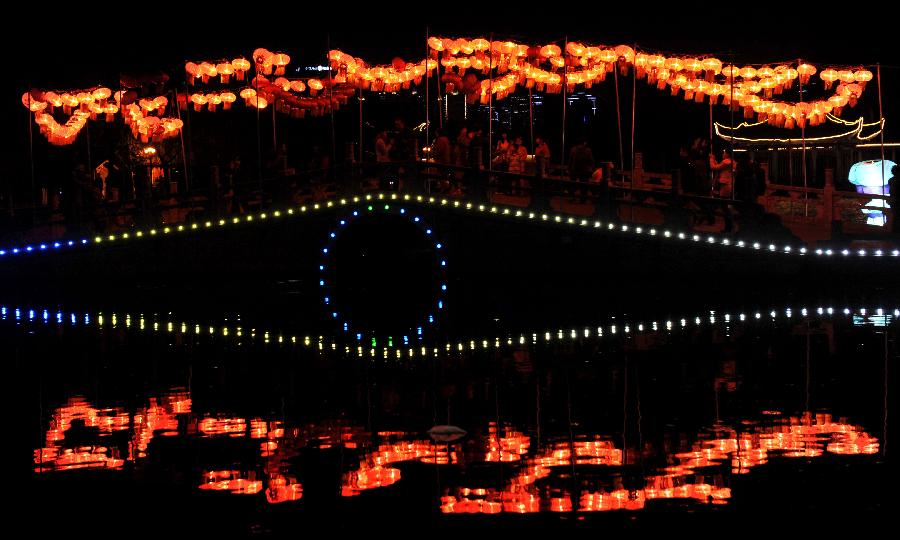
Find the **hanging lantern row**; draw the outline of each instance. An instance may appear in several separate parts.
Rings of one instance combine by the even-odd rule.
[[[40,127],[40,131],[51,144],[58,145],[72,144],[88,120],[98,120],[102,117],[107,122],[113,122],[117,114],[121,112],[127,125],[131,125],[133,136],[147,142],[177,135],[182,126],[181,121],[175,118],[162,118],[169,100],[164,96],[159,96],[152,99],[141,99],[123,106],[123,92],[119,91],[112,93],[108,88],[100,87],[91,90],[63,93],[34,91],[23,94],[21,103],[34,114],[34,121]],[[59,110],[68,117],[64,124],[60,124],[53,115]]]
[[[273,103],[277,111],[301,118],[309,111],[315,116],[346,103],[354,87],[367,90],[393,92],[409,88],[442,66],[444,70],[441,79],[448,92],[462,91],[470,104],[505,98],[521,86],[546,93],[573,92],[579,87],[590,88],[617,69],[625,76],[633,66],[636,76],[676,96],[682,91],[686,100],[743,108],[745,118],[755,117],[776,126],[790,128],[823,123],[827,114],[840,115],[844,106],[854,106],[874,74],[869,70],[827,68],[821,71],[811,64],[752,67],[724,66],[718,58],[673,57],[637,52],[626,44],[613,47],[586,46],[578,42],[568,42],[564,49],[554,44],[530,46],[513,42],[429,37],[429,57],[415,64],[396,58],[387,66],[368,66],[363,60],[334,49],[327,54],[335,75],[329,80],[289,80],[283,76],[291,57],[260,48],[254,51],[250,60],[239,56],[230,62],[186,62],[185,69],[190,84],[219,76],[221,83],[229,83],[231,76],[242,82],[253,67],[257,74],[239,94],[247,106],[262,109]],[[22,96],[22,104],[35,115],[35,121],[52,144],[71,144],[88,119],[112,121],[120,110],[138,138],[164,137],[179,133],[180,121],[163,117],[168,102],[164,96],[142,99],[123,108],[121,91],[114,94],[106,87],[66,92],[29,92]],[[827,92],[837,83],[833,95],[814,102],[789,102],[772,100],[797,81],[806,86],[817,72]],[[215,93],[178,94],[180,107],[202,110],[230,109],[239,97],[230,91]],[[59,108],[70,118],[60,125],[52,115]],[[329,99],[317,98],[328,82],[331,86]],[[274,82],[265,76],[275,74]]]
[[[390,66],[378,66],[370,67],[362,60],[351,56],[338,50],[331,50],[328,56],[332,69],[336,71],[334,82],[338,84],[350,84],[365,90],[392,92],[410,88],[411,84],[419,85],[424,77],[434,71],[437,67],[437,60],[427,59],[417,63],[407,63],[399,58],[395,58]]]
[[[290,63],[290,56],[282,52],[274,53],[262,48],[257,48],[252,55],[253,62],[243,57],[237,57],[230,62],[226,61],[220,62],[203,62],[199,63],[189,62],[185,63],[185,70],[188,80],[191,85],[195,84],[198,79],[205,84],[214,78],[218,76],[222,84],[228,84],[233,75],[238,81],[243,81],[250,68],[255,66],[257,73],[268,75],[285,75],[286,66]]]
[[[199,64],[192,62],[185,63],[185,70],[189,84],[194,85],[198,79],[203,83],[208,83],[211,78],[219,77],[221,83],[228,84],[233,75],[239,82],[245,80],[246,72],[251,68],[251,63],[243,57],[233,59],[231,62],[221,62],[217,64],[206,62],[202,62]]]
[[[312,117],[319,116],[330,111],[329,105],[336,109],[347,103],[354,90],[346,86],[336,87],[328,95],[314,96],[326,86],[322,81],[310,78],[307,82],[282,80],[278,78],[274,83],[266,81],[260,84],[259,88],[243,88],[237,96],[233,92],[211,93],[178,94],[179,104],[182,109],[186,109],[190,105],[198,112],[205,110],[215,112],[221,104],[223,110],[230,110],[233,103],[237,102],[239,96],[247,107],[264,109],[272,103],[277,111],[296,118],[304,118],[308,111]],[[305,97],[296,94],[310,89],[310,97]]]
[[[519,85],[550,93],[560,93],[563,87],[570,93],[580,86],[587,88],[604,80],[616,68],[625,76],[634,67],[636,76],[676,95],[683,90],[685,98],[700,103],[708,99],[737,107],[743,107],[745,116],[756,116],[787,128],[821,123],[828,112],[839,115],[844,105],[854,106],[873,75],[871,71],[828,68],[818,73],[828,91],[836,81],[840,83],[834,94],[820,101],[788,103],[770,99],[793,87],[795,81],[807,86],[818,69],[810,64],[753,67],[724,66],[722,61],[713,57],[672,57],[638,52],[626,45],[611,47],[587,46],[577,42],[568,42],[564,49],[556,45],[530,46],[509,41],[490,41],[483,39],[450,39],[433,36],[427,40],[431,56],[421,66],[432,69],[431,61],[439,62],[444,69],[441,81],[449,92],[463,91],[470,103],[488,103],[490,99],[502,99],[514,92]],[[409,65],[397,58],[390,66],[367,67],[363,61],[337,50],[328,53],[332,68],[347,76],[347,81],[366,89],[392,91],[398,89],[398,77],[409,70]],[[479,81],[478,73],[490,77]]]

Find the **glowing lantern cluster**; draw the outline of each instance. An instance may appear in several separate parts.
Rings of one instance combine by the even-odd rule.
[[[333,70],[337,71],[335,81],[344,81],[361,89],[377,91],[393,92],[410,88],[411,84],[420,84],[423,77],[437,69],[438,63],[431,59],[424,60],[416,64],[404,62],[401,58],[396,58],[390,65],[370,67],[363,61],[338,50],[331,50],[329,54],[329,61]],[[309,84],[311,95],[315,95],[313,86],[311,79]],[[428,41],[433,46],[443,47],[442,43]],[[472,66],[471,62],[465,62],[464,70]]]
[[[188,62],[184,65],[189,84],[194,84],[198,78],[204,83],[208,83],[212,78],[219,77],[221,83],[228,84],[232,76],[235,76],[238,81],[243,81],[246,73],[251,68],[251,63],[246,59],[242,57],[238,57],[229,62],[225,61],[217,63],[205,62],[198,63]]]
[[[346,103],[354,88],[392,93],[409,87],[437,71],[448,92],[463,92],[468,103],[500,101],[522,87],[548,93],[571,92],[602,82],[616,69],[625,76],[633,66],[636,76],[663,91],[698,102],[720,103],[775,126],[789,128],[821,124],[828,114],[840,115],[844,106],[854,106],[874,74],[868,70],[827,68],[820,71],[813,64],[748,66],[726,65],[716,57],[670,56],[636,51],[628,45],[596,46],[575,41],[535,46],[515,42],[431,36],[427,41],[429,56],[416,64],[396,57],[389,65],[372,66],[339,50],[328,51],[328,59],[334,74],[327,79],[290,80],[283,76],[291,59],[287,54],[258,47],[249,58],[240,57],[222,61],[187,62],[184,68],[190,84],[207,83],[217,76],[222,84],[245,80],[247,71],[256,67],[247,89],[178,95],[178,107],[205,110],[230,109],[239,94],[247,106],[262,109],[272,105],[275,110],[296,118],[321,115]],[[137,112],[129,103],[127,111],[119,94],[102,87],[87,91],[26,93],[21,103],[32,112],[43,134],[54,144],[71,144],[89,118],[112,120],[119,111],[136,131],[135,136],[148,139],[177,132],[175,119],[162,119],[167,103],[165,97],[139,100]],[[774,98],[793,86],[795,80],[806,86],[817,72],[827,92],[837,85],[832,94],[811,102],[778,101]],[[60,107],[68,117],[63,125],[52,114]],[[298,95],[308,91],[308,98]]]
[[[274,53],[262,48],[258,48],[253,52],[252,57],[255,63],[257,72],[270,75],[274,72],[275,75],[284,75],[287,64],[290,62],[290,58],[287,54],[281,53]]]
[[[90,90],[58,93],[52,91],[44,92],[36,91],[23,94],[22,103],[33,115],[42,135],[53,145],[65,145],[73,143],[89,119],[97,120],[102,116],[105,121],[112,121],[121,108],[117,103],[108,102],[113,93],[106,87],[99,87]],[[62,108],[63,115],[69,115],[64,124],[60,124],[53,115],[58,108]]]

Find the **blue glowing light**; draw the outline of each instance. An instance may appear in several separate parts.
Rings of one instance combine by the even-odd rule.
[[[75,242],[71,240],[70,239],[67,243],[68,246],[74,246]]]
[[[42,250],[46,250],[47,249],[47,245],[45,244],[40,244],[39,248]]]
[[[324,265],[320,265],[319,268],[320,271],[324,271],[325,268]]]
[[[333,231],[331,234],[330,232],[330,237],[333,238],[337,237],[336,236],[336,235]]]
[[[73,314],[71,314],[71,319],[70,317],[71,322],[73,325],[76,324],[77,320],[76,321],[76,316],[73,312]]]
[[[90,318],[89,314],[86,313],[84,317],[84,324],[90,324]]]
[[[432,230],[430,229],[426,229],[426,234],[430,235],[431,233],[432,235]]]
[[[438,303],[438,309],[442,309],[443,307],[443,303],[444,302],[440,301]]]
[[[3,307],[0,307],[0,315],[5,316],[7,315],[7,309],[4,305]]]
[[[15,317],[18,321],[21,317],[21,313],[19,308],[16,308],[15,313]]]
[[[324,300],[325,304],[329,304],[330,300],[329,297],[325,297]]]
[[[340,220],[340,225],[342,226],[346,224],[346,221],[344,220]]]
[[[19,253],[20,250],[17,248],[13,248],[12,252],[15,254]]]
[[[0,256],[6,255],[6,251],[4,250],[0,250]]]
[[[337,318],[338,314],[336,312],[332,312],[332,316],[333,318]]]
[[[343,325],[343,330],[346,331],[348,330],[348,323],[345,322]]]
[[[447,289],[447,285],[446,284],[442,284],[441,286],[441,290],[444,291],[448,290]]]
[[[428,320],[429,323],[433,323],[434,321],[434,319],[432,315],[429,315]]]
[[[405,209],[402,209],[401,207],[400,212],[401,214],[405,214]]]
[[[415,217],[414,218],[414,222],[419,222],[420,220],[421,219],[417,216]]]
[[[47,310],[43,310],[42,316],[45,321],[48,320],[49,316],[48,312]]]
[[[407,345],[409,343],[409,339],[408,336],[404,335],[403,337],[403,341],[404,345]]]
[[[417,333],[420,337],[423,333],[423,331],[422,327],[417,327]]]
[[[54,248],[58,248],[62,245],[58,242],[54,242],[53,246]]]
[[[33,247],[31,246],[27,246],[26,249],[26,251],[30,252],[33,251]]]
[[[88,243],[88,240],[86,239],[82,239],[81,242],[83,245]]]
[[[442,267],[446,266],[446,261],[444,260],[442,260],[440,264],[441,264]]]
[[[896,163],[889,160],[869,160],[856,163],[851,166],[848,176],[850,183],[855,184],[857,193],[876,195],[891,195],[888,179],[891,172]],[[891,206],[883,199],[870,199],[860,211],[866,216],[866,224],[876,226],[885,226],[887,222],[883,209]]]
[[[356,338],[359,342],[362,338],[362,334],[358,333],[356,334]]]
[[[436,246],[437,249],[441,249],[442,248],[442,244],[441,243],[437,243]]]
[[[359,216],[358,211],[353,211],[353,216],[358,216],[358,214]]]
[[[323,253],[327,253],[326,254],[328,253],[328,248],[323,248]]]
[[[28,314],[29,318],[30,319],[34,319],[35,315],[34,310],[29,310]]]
[[[324,286],[325,285],[325,281],[324,280],[320,280],[319,283],[320,286]]]
[[[62,323],[62,319],[63,315],[62,312],[57,312],[56,317],[57,323]]]

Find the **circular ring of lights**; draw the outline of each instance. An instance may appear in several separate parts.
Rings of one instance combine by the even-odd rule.
[[[446,274],[447,262],[443,254],[445,247],[441,241],[437,239],[434,230],[416,211],[400,206],[395,206],[387,202],[374,202],[356,209],[348,215],[340,218],[335,229],[330,232],[325,246],[321,251],[322,259],[319,265],[319,286],[322,292],[322,300],[330,319],[334,320],[344,332],[355,333],[356,341],[362,341],[364,333],[361,329],[355,328],[350,320],[335,307],[328,291],[329,283],[326,273],[329,268],[331,252],[340,233],[354,221],[362,217],[379,213],[405,216],[423,232],[436,251],[437,259],[437,300],[423,322],[411,328],[408,334],[400,336],[404,345],[409,343],[411,339],[422,340],[424,329],[435,324],[439,314],[444,308],[447,289],[447,278]]]

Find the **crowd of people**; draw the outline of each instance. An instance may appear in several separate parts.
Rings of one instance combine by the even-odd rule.
[[[92,171],[84,165],[76,165],[69,176],[45,196],[44,206],[63,218],[67,232],[92,233],[115,227],[116,217],[129,212],[134,224],[189,219],[184,209],[186,199],[200,199],[196,206],[192,200],[187,212],[201,212],[204,217],[244,213],[270,205],[287,205],[311,198],[322,198],[337,189],[342,177],[334,168],[333,150],[314,144],[308,163],[289,162],[285,143],[262,157],[262,175],[253,165],[245,166],[238,155],[208,168],[193,166],[191,193],[178,193],[185,172],[155,165],[151,161],[126,168],[120,156],[103,161]],[[488,168],[500,174],[492,176],[490,189],[512,195],[530,195],[538,185],[544,194],[557,193],[608,202],[609,184],[613,173],[610,161],[598,161],[586,138],[576,139],[566,153],[565,168],[551,166],[552,151],[545,137],[536,136],[530,150],[522,135],[501,132],[490,142],[483,129],[474,125],[455,128],[437,128],[429,146],[421,133],[410,129],[402,118],[397,118],[389,129],[381,129],[373,140],[375,169],[361,169],[373,171],[380,189],[404,189],[416,162],[427,161],[447,168],[431,168],[432,173],[445,176],[434,187],[441,192],[456,195],[469,195],[470,181]],[[675,193],[693,195],[701,213],[711,224],[718,205],[700,198],[717,198],[754,204],[766,189],[766,173],[751,151],[733,154],[728,146],[714,152],[709,140],[698,136],[691,145],[680,148],[678,169],[672,188]],[[897,170],[892,171],[889,206],[898,209]],[[177,207],[178,216],[165,215],[168,207]],[[897,232],[897,219],[891,219],[890,227]]]
[[[720,151],[721,160],[713,152],[707,139],[696,138],[690,148],[682,147],[679,153],[679,175],[681,182],[681,191],[686,194],[752,202],[765,192],[765,173],[751,152],[741,152],[736,159],[730,148],[725,148]]]

